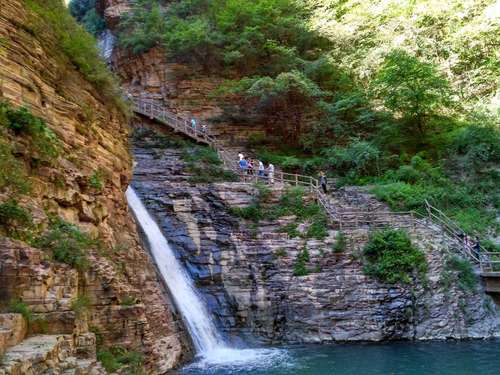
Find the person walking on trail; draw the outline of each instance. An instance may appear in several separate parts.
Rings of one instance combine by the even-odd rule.
[[[326,195],[327,193],[327,178],[324,172],[322,170],[320,173],[319,181],[321,188]]]
[[[478,236],[477,235],[473,246],[473,247],[474,252],[477,256],[479,258],[481,254],[481,248],[480,241]]]
[[[263,161],[258,160],[258,174],[259,178],[264,178],[265,172],[265,168],[263,163],[261,162]]]
[[[195,118],[192,118],[191,121],[191,125],[193,130],[196,132],[197,123]]]
[[[254,173],[254,161],[251,159],[249,159],[248,166],[248,175],[253,175]]]
[[[244,175],[247,171],[248,167],[248,163],[246,159],[245,158],[241,158],[239,161],[239,166],[241,174]]]
[[[202,132],[206,134],[207,130],[207,128],[206,124],[202,124],[201,127]]]
[[[275,169],[273,164],[269,163],[267,168],[269,181],[272,185],[274,182],[274,169]]]

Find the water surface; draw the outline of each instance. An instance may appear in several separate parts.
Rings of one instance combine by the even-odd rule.
[[[247,351],[248,359],[244,361],[240,358],[232,364],[231,358],[225,358],[219,363],[207,362],[203,360],[194,363],[180,370],[178,375],[226,375],[233,374],[272,375],[330,375],[431,375],[500,375],[500,340],[489,340],[487,341],[468,341],[396,342],[380,344],[346,344],[297,346],[277,349],[268,349],[268,356],[257,355],[252,361],[252,351]]]

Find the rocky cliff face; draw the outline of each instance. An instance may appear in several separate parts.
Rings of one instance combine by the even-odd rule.
[[[107,103],[95,88],[87,82],[59,50],[49,24],[46,28],[47,32],[34,34],[31,30],[34,15],[28,11],[22,1],[0,1],[0,97],[14,107],[28,106],[33,114],[44,119],[57,138],[61,149],[60,156],[52,164],[28,165],[32,192],[17,197],[20,206],[31,212],[38,232],[42,233],[48,225],[50,217],[58,217],[77,226],[82,231],[102,244],[86,250],[90,267],[81,272],[48,259],[48,255],[21,241],[0,239],[0,298],[3,306],[13,299],[21,299],[45,325],[31,332],[57,336],[68,335],[71,349],[69,356],[95,359],[96,335],[101,349],[119,346],[144,354],[146,366],[151,373],[164,373],[189,356],[188,344],[179,320],[147,254],[140,245],[135,224],[129,213],[124,195],[131,176],[131,159],[128,149],[128,127],[126,119],[113,105]],[[5,373],[17,373],[14,367],[20,365],[19,358],[9,352],[12,348],[6,351]],[[85,313],[76,312],[73,303],[79,297],[89,300]],[[28,160],[26,152],[17,146],[15,157],[24,164]],[[12,197],[8,189],[0,193],[0,204]],[[90,183],[92,176],[99,176],[100,182],[97,187]],[[6,143],[15,140],[5,137]]]
[[[331,249],[337,240],[338,232],[332,229],[325,240],[290,238],[279,228],[293,219],[285,216],[274,221],[262,221],[257,225],[232,216],[228,207],[244,207],[251,203],[257,191],[252,185],[237,183],[192,184],[178,148],[158,148],[158,144],[143,135],[135,141],[134,154],[138,163],[133,180],[133,185],[163,228],[164,232],[204,294],[212,312],[229,335],[253,337],[266,342],[312,342],[402,339],[430,339],[488,337],[498,334],[498,316],[493,303],[478,289],[472,292],[460,288],[452,271],[447,270],[444,261],[455,245],[441,235],[439,229],[418,226],[411,230],[411,235],[416,244],[425,251],[429,267],[429,285],[393,286],[380,283],[363,274],[360,252],[368,237],[369,227],[343,231],[348,241],[345,250],[337,253]],[[366,194],[355,190],[338,193],[344,205],[382,205]],[[298,253],[305,248],[311,256],[307,266],[313,273],[299,277],[292,275]],[[283,188],[275,187],[271,200],[277,201]],[[445,276],[456,282],[445,283]]]

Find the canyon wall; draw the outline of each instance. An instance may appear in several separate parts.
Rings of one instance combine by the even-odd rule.
[[[459,285],[457,272],[446,267],[446,259],[457,251],[457,244],[443,235],[438,226],[419,225],[409,230],[414,243],[425,252],[429,267],[428,282],[403,286],[383,284],[365,275],[361,258],[362,247],[366,244],[370,230],[368,226],[342,231],[347,240],[345,249],[337,253],[334,249],[339,231],[331,229],[325,239],[290,238],[282,228],[295,217],[281,217],[276,220],[244,220],[231,214],[231,208],[249,206],[259,192],[253,185],[236,182],[195,183],[183,157],[184,149],[159,144],[157,135],[145,132],[134,138],[134,153],[137,163],[132,184],[162,228],[171,245],[179,255],[205,297],[209,307],[221,326],[230,337],[243,337],[269,343],[297,342],[368,341],[411,339],[478,338],[497,336],[500,331],[497,307],[483,292],[479,280],[475,290],[467,290]],[[388,208],[366,193],[353,188],[337,192],[337,198],[345,208],[369,207],[384,210]],[[307,276],[294,276],[294,268],[299,252],[308,250],[310,259],[306,265],[310,272]],[[278,185],[273,188],[269,204],[278,204],[284,187]]]
[[[128,122],[124,115],[92,86],[61,51],[50,24],[44,28],[45,32],[33,32],[35,16],[20,0],[2,1],[0,8],[0,98],[14,107],[25,106],[35,115],[41,117],[55,134],[61,151],[54,163],[38,165],[30,164],[28,152],[16,138],[3,133],[3,141],[16,145],[15,157],[29,168],[30,193],[16,197],[20,206],[31,212],[38,234],[47,229],[51,218],[58,217],[77,226],[83,232],[101,244],[86,250],[90,266],[82,272],[50,260],[47,254],[21,241],[2,238],[0,246],[0,299],[3,306],[13,299],[21,299],[45,325],[31,334],[70,335],[72,355],[95,359],[96,340],[102,349],[120,347],[143,354],[148,372],[156,374],[164,373],[190,357],[190,344],[180,320],[148,255],[141,246],[136,227],[128,209],[124,193],[131,179],[132,163],[128,147]],[[81,314],[75,312],[71,302],[83,297],[89,301],[88,310]],[[18,359],[14,356],[11,362],[4,363],[9,374]],[[0,192],[0,203],[10,198],[10,191]],[[101,187],[92,186],[91,177],[99,176]]]

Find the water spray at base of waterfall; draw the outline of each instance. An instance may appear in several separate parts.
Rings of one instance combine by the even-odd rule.
[[[206,371],[210,373],[215,373],[218,371],[237,373],[239,369],[244,370],[246,374],[253,370],[264,369],[270,369],[274,367],[278,367],[282,368],[289,367],[294,367],[292,358],[285,349],[269,348],[262,348],[258,349],[218,349],[204,353],[192,364],[184,368],[188,372],[194,369]]]
[[[260,368],[287,362],[287,354],[285,350],[275,349],[234,349],[229,347],[227,343],[219,333],[216,328],[201,297],[198,293],[192,279],[177,258],[157,224],[151,216],[133,189],[129,187],[126,193],[127,201],[146,237],[150,250],[163,279],[167,285],[188,329],[195,347],[198,361],[192,366],[213,367],[243,366],[247,369],[251,367]]]

